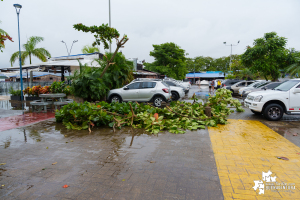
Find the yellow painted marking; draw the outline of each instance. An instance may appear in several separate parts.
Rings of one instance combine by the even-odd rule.
[[[260,122],[247,120],[228,120],[230,123],[226,125],[221,125],[217,128],[209,128],[209,132],[211,140],[221,185],[223,193],[225,199],[300,199],[300,155],[298,155],[300,148],[289,141]],[[268,172],[269,170],[272,172],[271,177],[276,176],[276,182],[279,183],[295,184],[296,189],[289,192],[282,190],[273,191],[264,189],[264,194],[259,194],[258,188],[256,191],[252,188],[255,180],[262,180],[262,172]],[[289,161],[277,159],[276,156],[288,157]]]

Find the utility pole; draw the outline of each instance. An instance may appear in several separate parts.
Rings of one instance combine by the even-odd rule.
[[[111,29],[111,7],[110,0],[109,1],[109,26]],[[110,54],[111,52],[111,41],[109,46],[110,50]]]
[[[230,69],[231,72],[231,68],[232,56],[232,46],[237,46],[240,42],[240,40],[239,40],[236,45],[230,44],[231,45],[226,45],[226,43],[227,42],[223,42],[223,45],[224,43],[226,47],[227,46],[231,46],[230,61],[230,65],[229,63]]]

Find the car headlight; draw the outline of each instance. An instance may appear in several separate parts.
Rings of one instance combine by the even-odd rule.
[[[260,96],[256,96],[253,101],[258,102],[260,102],[263,97],[262,95],[258,95]]]

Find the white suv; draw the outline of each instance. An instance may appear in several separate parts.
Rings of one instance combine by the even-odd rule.
[[[171,101],[170,87],[166,84],[160,80],[156,79],[143,80],[141,79],[136,79],[127,85],[121,88],[115,89],[109,91],[107,100],[110,102],[134,101],[141,102],[153,102],[153,103],[156,107],[160,107],[162,102],[163,101],[167,102]]]
[[[281,119],[284,113],[289,114],[300,114],[300,79],[293,79],[288,81],[284,82],[272,90],[259,91],[250,93],[245,100],[245,106],[250,108],[253,113],[258,114],[263,114],[265,118],[272,121],[276,121]]]

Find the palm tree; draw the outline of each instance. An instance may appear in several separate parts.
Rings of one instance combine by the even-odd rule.
[[[288,67],[286,70],[287,73],[290,73],[290,76],[293,77],[300,77],[300,52],[295,52],[294,55],[294,59],[293,64],[292,64],[289,66]]]
[[[98,47],[88,46],[90,45],[86,45],[82,48],[81,52],[82,50],[82,53],[87,54],[96,52],[100,52],[100,49]]]
[[[25,59],[29,57],[30,64],[32,64],[31,59],[32,56],[34,56],[38,58],[40,60],[44,62],[48,61],[47,60],[47,57],[51,57],[51,54],[44,48],[36,48],[36,45],[40,42],[44,40],[44,38],[43,37],[35,36],[31,36],[27,41],[27,43],[23,44],[23,49],[25,49],[25,51],[21,51],[21,54],[22,64],[24,64]],[[18,58],[19,60],[19,51],[18,51],[14,53],[13,53],[10,59],[11,65],[12,67],[13,65],[13,64]]]

